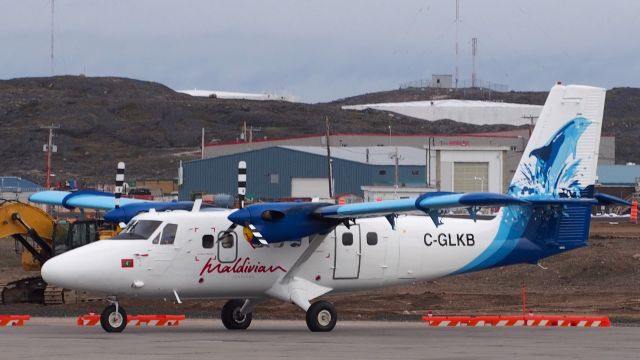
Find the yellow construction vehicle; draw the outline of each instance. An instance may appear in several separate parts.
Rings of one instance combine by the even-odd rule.
[[[98,240],[114,236],[117,232],[117,228],[113,225],[97,219],[69,220],[56,220],[44,211],[37,207],[17,201],[1,201],[0,206],[0,239],[11,237],[21,246],[21,261],[25,273],[18,276],[0,274],[0,303],[30,302],[34,303],[57,304],[65,302],[65,293],[63,289],[48,286],[39,273],[42,265],[50,258],[64,252]]]

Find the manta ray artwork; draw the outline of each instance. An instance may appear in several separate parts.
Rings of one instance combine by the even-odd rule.
[[[101,293],[110,304],[102,311],[101,324],[106,332],[122,332],[127,325],[127,314],[121,303],[131,296],[140,297],[174,298],[178,304],[193,299],[228,299],[219,316],[227,330],[243,330],[250,326],[256,305],[269,298],[295,304],[305,312],[307,326],[312,331],[331,331],[337,323],[337,309],[324,296],[405,284],[518,263],[536,264],[541,259],[587,245],[592,207],[603,204],[630,204],[624,200],[594,192],[594,187],[606,90],[595,87],[558,85],[552,88],[506,194],[430,192],[415,198],[338,205],[329,203],[261,203],[235,209],[202,208],[197,200],[190,210],[174,208],[169,211],[149,203],[149,211],[136,212],[122,232],[112,239],[95,242],[52,258],[42,266],[42,276],[47,282],[61,287]],[[251,174],[251,165],[241,160],[238,173],[240,205],[243,201],[247,176]],[[75,197],[86,206],[105,204],[105,197],[88,194]],[[475,214],[483,207],[500,208],[492,220],[479,220]],[[467,209],[470,218],[443,218],[442,214],[453,208]],[[33,195],[34,199],[49,198],[49,204],[63,204],[63,195],[46,193]]]

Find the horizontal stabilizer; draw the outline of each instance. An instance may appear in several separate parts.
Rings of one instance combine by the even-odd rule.
[[[602,193],[597,193],[593,196],[598,202],[599,205],[615,205],[632,206],[632,203],[621,198],[620,198],[610,195]]]
[[[528,198],[527,200],[532,206],[536,207],[550,205],[560,206],[563,205],[611,205],[632,206],[632,203],[621,198],[602,193],[596,193],[593,198],[555,198],[545,199],[547,198],[536,199]]]

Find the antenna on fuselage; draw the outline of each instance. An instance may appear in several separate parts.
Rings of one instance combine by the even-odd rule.
[[[120,208],[120,200],[122,196],[124,182],[125,164],[124,162],[118,162],[117,167],[116,179],[114,192],[115,202],[115,207],[116,209]]]
[[[239,208],[244,208],[244,205],[246,193],[247,167],[246,162],[241,160],[238,164],[238,192]]]

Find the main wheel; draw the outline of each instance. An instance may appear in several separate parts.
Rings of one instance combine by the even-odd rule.
[[[319,301],[312,304],[306,312],[306,322],[309,329],[313,332],[326,332],[331,331],[335,327],[337,320],[337,313],[334,306],[330,302],[324,301]]]
[[[238,299],[229,300],[223,307],[221,314],[221,319],[226,329],[233,330],[243,330],[247,329],[250,325],[252,320],[252,313],[242,314],[240,311],[244,304],[244,300]]]
[[[119,306],[116,313],[116,305],[110,305],[105,308],[101,314],[100,322],[103,329],[107,332],[122,332],[125,328],[127,324],[127,316],[126,312],[123,308]]]

